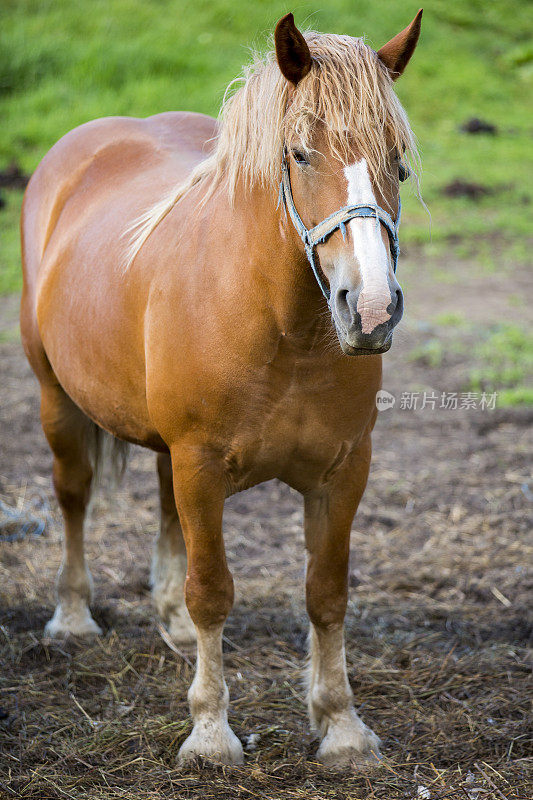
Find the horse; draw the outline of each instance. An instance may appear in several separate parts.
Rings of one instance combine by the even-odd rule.
[[[196,672],[188,693],[193,728],[178,752],[181,763],[200,757],[222,763],[241,764],[244,749],[228,723],[228,690],[223,674],[222,631],[233,602],[233,580],[226,561],[222,529],[223,506],[228,495],[276,478],[303,495],[306,556],[306,607],[310,621],[308,685],[309,717],[320,741],[316,758],[333,767],[379,759],[379,739],[356,714],[346,666],[344,639],[350,529],[367,481],[383,358],[403,311],[403,295],[395,273],[398,252],[399,180],[418,163],[412,130],[392,85],[410,60],[420,35],[421,10],[412,23],[376,52],[358,38],[298,30],[290,13],[277,22],[271,52],[255,58],[226,97],[218,120],[196,113],[165,112],[145,119],[113,117],[91,121],[66,134],[46,155],[31,178],[24,198],[21,223],[24,284],[21,305],[22,342],[40,384],[42,427],[53,454],[53,485],[64,520],[64,553],[57,581],[57,607],[44,632],[51,637],[101,634],[90,612],[91,580],[84,558],[83,525],[95,467],[93,441],[103,434],[156,451],[161,501],[161,527],[153,558],[152,578],[155,603],[175,642],[197,641]]]

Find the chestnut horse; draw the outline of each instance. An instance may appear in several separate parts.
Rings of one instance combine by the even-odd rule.
[[[83,550],[83,523],[94,471],[88,442],[96,429],[156,451],[161,497],[161,528],[152,566],[155,603],[176,641],[197,639],[197,669],[188,695],[194,726],[180,750],[181,761],[201,756],[228,763],[242,762],[243,748],[227,722],[228,690],[223,676],[222,630],[233,601],[233,581],[226,562],[221,523],[226,496],[276,477],[304,495],[307,562],[306,599],[310,623],[309,715],[321,738],[317,757],[331,766],[378,757],[378,738],[356,715],[346,669],[343,636],[351,523],[367,482],[383,354],[402,313],[402,293],[395,276],[401,159],[417,158],[410,126],[392,87],[416,48],[422,12],[377,53],[358,38],[298,31],[290,13],[277,24],[274,50],[248,67],[242,85],[225,101],[219,122],[197,113],[164,113],[147,119],[105,118],[82,125],[62,138],[43,159],[26,190],[22,218],[24,280],[21,319],[24,349],[40,383],[42,425],[53,454],[53,481],[65,524],[64,556],[57,583],[58,604],[45,632],[50,636],[101,633],[89,610],[91,585]]]

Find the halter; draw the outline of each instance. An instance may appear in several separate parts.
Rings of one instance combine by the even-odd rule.
[[[339,228],[345,239],[345,226],[347,222],[355,218],[374,218],[382,224],[388,233],[394,272],[396,272],[397,263],[400,250],[398,232],[400,223],[401,201],[399,200],[398,211],[396,221],[380,206],[372,204],[359,204],[342,207],[311,229],[307,229],[297,211],[292,194],[287,154],[284,148],[281,166],[282,176],[280,186],[279,201],[288,211],[294,226],[304,244],[306,254],[316,279],[324,296],[329,304],[330,298],[330,292],[315,256],[315,247],[326,240],[332,232]]]

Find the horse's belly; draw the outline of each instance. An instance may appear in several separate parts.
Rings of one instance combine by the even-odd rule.
[[[152,425],[147,412],[142,377],[137,381],[132,381],[111,366],[104,376],[102,366],[95,370],[92,360],[86,357],[88,351],[70,347],[55,336],[53,341],[48,340],[45,344],[47,354],[58,381],[67,394],[85,414],[103,428],[119,438],[157,450],[166,450],[166,445]]]
[[[105,276],[94,274],[92,282],[84,284],[77,262],[53,265],[43,276],[38,288],[37,305],[37,316],[40,334],[46,354],[55,376],[64,390],[86,415],[117,437],[157,449],[166,447],[150,421],[146,402],[145,375],[142,341],[142,315],[134,306],[130,309],[125,308],[124,292],[114,284],[112,270]]]

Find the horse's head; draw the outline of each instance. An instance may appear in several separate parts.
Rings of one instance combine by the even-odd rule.
[[[295,26],[291,13],[278,22],[275,38],[278,65],[288,84],[285,135],[286,190],[285,201],[295,210],[309,231],[338,210],[348,208],[343,221],[311,250],[307,245],[307,255],[312,260],[317,255],[315,266],[330,304],[332,317],[342,349],[347,354],[381,353],[389,349],[393,331],[403,314],[403,294],[395,274],[396,223],[399,213],[399,182],[405,178],[407,171],[401,160],[404,149],[412,144],[412,140],[402,141],[409,128],[390,83],[402,73],[415,48],[420,30],[421,14],[420,10],[412,23],[375,54],[358,68],[357,80],[368,84],[353,86],[353,98],[344,96],[351,83],[339,68],[344,56],[348,71],[355,46],[369,50],[360,40],[335,36],[336,59],[331,58],[332,43],[321,53],[314,48],[312,38],[305,38]],[[348,216],[357,205],[360,216]],[[328,84],[329,96],[324,96],[324,83]]]

